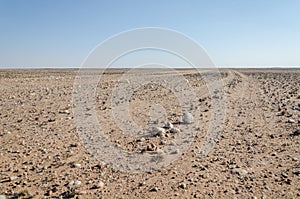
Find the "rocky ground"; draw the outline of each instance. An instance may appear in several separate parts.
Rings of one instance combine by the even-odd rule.
[[[77,70],[0,70],[0,199],[11,198],[300,198],[300,70],[275,70],[251,69],[223,70],[219,73],[221,79],[217,80],[214,72],[204,71],[201,76],[195,70],[180,70],[180,75],[165,71],[152,71],[151,75],[165,78],[168,82],[181,76],[196,94],[192,107],[184,107],[199,114],[193,116],[200,125],[192,130],[197,134],[186,151],[176,150],[173,153],[178,155],[177,159],[165,167],[144,172],[128,172],[115,169],[105,162],[101,162],[89,149],[79,135],[74,111],[77,105],[72,103],[73,87]],[[145,130],[134,136],[127,132],[122,131],[115,116],[111,114],[113,107],[113,92],[117,83],[133,84],[130,79],[120,80],[125,70],[108,70],[102,76],[95,93],[95,101],[94,105],[101,128],[116,147],[138,154],[161,154],[169,146],[176,146],[176,136],[182,134],[186,119],[182,118],[185,113],[182,109],[183,105],[178,102],[178,97],[168,88],[149,83],[136,90],[131,97],[128,106],[132,120],[140,126],[144,126]],[[224,116],[221,126],[214,119],[214,105],[225,102],[223,109],[218,109],[217,114]],[[209,92],[207,84],[220,84],[224,85],[222,95],[219,91]],[[203,153],[203,146],[206,146],[208,139],[212,141],[210,148]],[[209,137],[208,132],[211,125],[215,136]],[[160,127],[149,131],[148,125]],[[84,74],[88,77],[93,77],[93,71]],[[140,71],[139,76],[143,77],[146,71]],[[161,128],[169,121],[169,127]]]

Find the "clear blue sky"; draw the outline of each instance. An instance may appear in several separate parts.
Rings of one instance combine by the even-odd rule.
[[[300,0],[198,0],[190,1],[154,0],[150,1],[142,0],[110,0],[104,1],[96,0],[0,0],[0,67],[62,67],[79,66],[93,48],[98,44],[110,36],[129,29],[145,27],[161,27],[173,29],[188,35],[204,47],[217,65],[222,66],[300,66]]]

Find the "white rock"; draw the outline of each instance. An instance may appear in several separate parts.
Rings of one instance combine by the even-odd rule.
[[[82,182],[78,180],[77,180],[73,183],[78,186],[82,184]]]
[[[75,182],[73,180],[69,182],[68,185],[70,186],[74,185]]]
[[[4,195],[0,195],[0,199],[6,199],[6,196]]]
[[[164,153],[164,151],[163,150],[158,148],[156,151],[157,154],[159,155],[163,155]]]
[[[11,176],[9,177],[10,181],[13,181],[17,179],[19,177],[13,176]]]
[[[79,168],[81,167],[81,164],[77,163],[76,164],[75,162],[74,167]]]
[[[291,119],[288,119],[288,123],[295,123],[295,120]]]
[[[185,113],[182,117],[183,122],[187,124],[189,124],[193,123],[194,118],[193,117],[191,113]]]
[[[97,185],[95,186],[98,188],[103,188],[105,184],[103,183],[105,182],[99,181]]]
[[[248,173],[245,169],[239,168],[235,168],[230,171],[234,174],[245,175]]]
[[[68,109],[64,108],[65,109],[61,109],[59,112],[59,113],[64,114],[70,114],[70,111]]]
[[[164,136],[165,132],[165,129],[160,127],[156,127],[154,128],[153,129],[153,133],[156,135],[160,136]]]
[[[164,127],[169,129],[172,128],[173,128],[173,124],[171,122],[167,122],[164,126]]]

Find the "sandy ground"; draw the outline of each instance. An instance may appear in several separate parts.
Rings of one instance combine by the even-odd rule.
[[[222,97],[216,96],[208,91],[207,84],[218,82],[211,71],[203,71],[201,77],[195,70],[180,70],[180,75],[165,71],[152,70],[152,76],[175,79],[183,77],[196,94],[193,107],[188,107],[200,114],[194,116],[199,124],[193,131],[197,134],[185,151],[175,150],[178,158],[165,167],[142,172],[128,172],[115,169],[105,162],[101,162],[89,149],[85,142],[79,135],[72,100],[76,70],[0,70],[0,77],[0,198],[152,198],[300,198],[300,190],[300,70],[260,70],[256,69],[230,70],[220,70],[220,82],[224,85]],[[107,70],[102,77],[95,92],[95,108],[98,121],[102,129],[115,146],[129,152],[147,155],[158,153],[169,146],[176,146],[175,133],[166,128],[165,132],[151,133],[146,136],[135,135],[122,131],[118,124],[118,119],[111,114],[113,91],[118,82],[132,85],[129,79],[119,81],[126,70]],[[179,130],[185,127],[182,123],[183,107],[171,90],[156,84],[149,83],[136,90],[131,97],[128,107],[131,118],[135,123],[146,128],[149,124],[161,127],[167,122],[171,122]],[[217,110],[218,114],[224,113],[222,127],[213,118],[213,101],[217,97],[217,103],[226,101],[226,106],[221,110]],[[213,126],[214,134],[211,149],[203,153],[202,147],[207,143],[209,126]],[[159,110],[164,110],[164,117],[153,119]],[[93,71],[85,73],[85,77],[94,78]],[[147,71],[141,71],[137,76],[143,77]],[[138,133],[146,134],[147,130]],[[89,114],[88,109],[85,114]]]

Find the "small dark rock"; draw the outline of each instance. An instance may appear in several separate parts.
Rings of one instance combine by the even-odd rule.
[[[297,130],[290,134],[290,136],[294,136],[292,137],[296,136],[299,136],[300,134],[300,130],[298,128]]]
[[[154,187],[148,191],[153,192],[157,192],[158,190],[158,188],[156,187]]]

